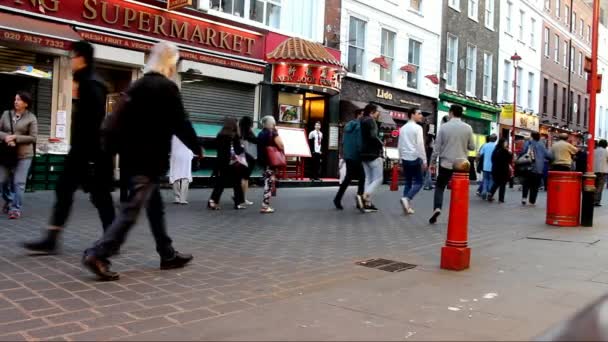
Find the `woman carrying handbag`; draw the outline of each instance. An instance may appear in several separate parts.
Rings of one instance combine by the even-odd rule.
[[[270,205],[270,200],[275,180],[275,169],[285,166],[286,162],[284,152],[284,144],[276,129],[276,122],[273,116],[265,116],[261,121],[263,129],[258,136],[258,160],[264,171],[263,175],[264,187],[263,202],[260,212],[264,214],[269,213],[273,213],[274,209]]]

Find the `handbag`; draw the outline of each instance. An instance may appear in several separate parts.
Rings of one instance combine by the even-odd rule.
[[[241,166],[248,167],[248,163],[246,157],[245,152],[238,154],[235,153],[235,150],[233,145],[231,145],[231,151],[230,149],[231,156],[230,165],[235,166]]]
[[[274,146],[267,146],[266,148],[266,152],[268,160],[268,165],[273,168],[279,168],[287,166],[286,158],[284,152],[278,148]]]
[[[16,144],[15,146],[11,146],[2,140],[0,143],[0,164],[8,167],[12,167],[16,165],[18,158]],[[12,111],[8,111],[11,135],[14,135],[14,131],[12,115]]]

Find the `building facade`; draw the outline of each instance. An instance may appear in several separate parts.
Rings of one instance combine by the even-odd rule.
[[[341,98],[341,121],[345,122],[353,117],[353,110],[362,108],[368,103],[376,103],[382,111],[382,127],[385,132],[393,130],[405,123],[407,119],[406,112],[412,108],[420,109],[426,114],[429,122],[434,122],[438,92],[440,34],[441,6],[440,1],[422,0],[395,1],[391,0],[342,0],[340,46],[342,57],[348,72],[344,80]],[[389,158],[395,158],[397,139],[386,133],[384,137]]]
[[[498,89],[497,85],[499,64],[499,35],[501,5],[502,1],[492,0],[443,0],[443,16],[441,50],[441,77],[439,101],[438,126],[440,127],[442,118],[448,115],[448,111],[451,104],[458,104],[465,107],[464,120],[473,127],[477,148],[483,144],[487,135],[498,131],[497,125],[500,108],[497,104]],[[474,158],[476,152],[471,152],[469,157]]]
[[[557,133],[569,133],[573,142],[578,143],[582,142],[583,133],[587,131],[589,126],[589,98],[587,92],[587,75],[584,71],[584,58],[591,55],[591,31],[592,9],[589,4],[581,0],[546,0],[539,4],[542,8],[541,12],[543,16],[542,53],[541,63],[542,67],[542,73],[540,93],[540,110],[542,114],[541,133],[548,138],[555,138]]]
[[[606,12],[608,4],[603,3],[602,12],[599,28],[599,46],[600,48],[598,52],[598,70],[599,74],[603,75],[602,82],[602,92],[597,96],[596,115],[596,119],[595,136],[599,139],[604,139],[608,140],[608,49],[604,48],[608,46],[608,22]]]

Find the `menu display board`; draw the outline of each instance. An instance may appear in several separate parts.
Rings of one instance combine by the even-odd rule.
[[[312,156],[305,129],[301,128],[277,127],[278,134],[282,139],[284,143],[285,147],[285,155],[288,157],[305,157],[307,158]]]

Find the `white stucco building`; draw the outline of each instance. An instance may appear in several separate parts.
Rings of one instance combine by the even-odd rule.
[[[608,28],[601,23],[599,26],[599,43],[598,66],[598,72],[603,75],[602,92],[597,96],[596,117],[596,121],[595,136],[601,139],[608,139],[608,48]]]

